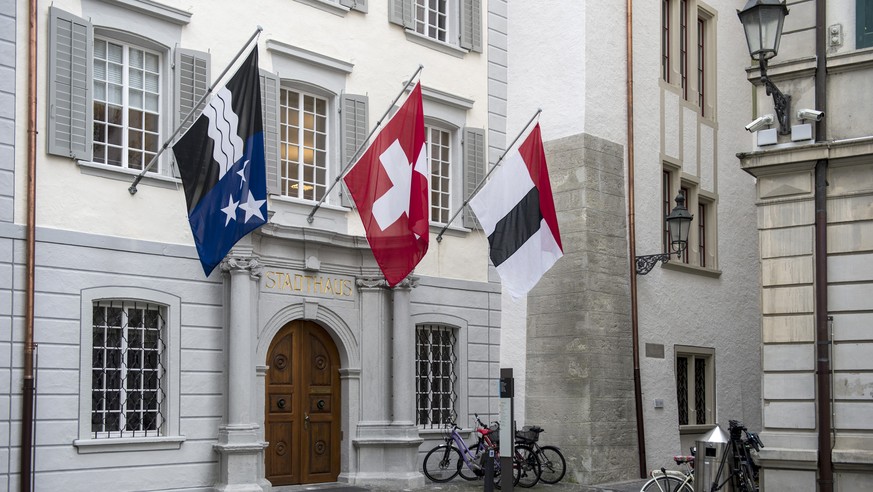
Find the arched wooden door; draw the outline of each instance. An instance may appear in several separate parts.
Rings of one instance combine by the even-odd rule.
[[[266,478],[274,485],[287,485],[336,481],[340,470],[340,418],[341,414],[339,369],[340,363],[337,348],[330,336],[317,324],[306,321],[293,321],[282,328],[273,340],[267,357],[265,434],[269,445],[266,455]]]

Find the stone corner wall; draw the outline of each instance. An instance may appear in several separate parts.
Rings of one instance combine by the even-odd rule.
[[[528,297],[526,421],[544,426],[543,442],[560,446],[568,461],[568,481],[591,484],[637,478],[638,460],[634,398],[629,276],[624,169],[624,150],[622,146],[590,135],[580,134],[545,143],[565,255],[544,277]]]

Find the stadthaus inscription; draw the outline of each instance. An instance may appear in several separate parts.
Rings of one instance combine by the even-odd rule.
[[[267,271],[264,276],[263,285],[264,290],[279,293],[312,295],[332,297],[350,297],[353,292],[353,283],[351,279],[347,279],[320,275],[313,275],[300,273],[276,271]]]

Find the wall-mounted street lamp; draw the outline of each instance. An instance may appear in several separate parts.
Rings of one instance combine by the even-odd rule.
[[[789,121],[791,96],[783,94],[767,76],[767,60],[775,56],[778,51],[785,17],[789,12],[784,2],[780,0],[749,0],[744,8],[737,12],[744,29],[750,55],[754,59],[759,61],[762,82],[765,86],[767,95],[772,95],[779,126],[779,133],[785,135],[792,133]]]
[[[679,259],[687,247],[688,235],[693,217],[688,211],[685,205],[685,196],[680,192],[675,199],[676,205],[665,219],[667,223],[670,240],[669,251],[661,254],[635,256],[636,273],[640,275],[645,275],[651,271],[658,262],[667,262],[674,254]]]

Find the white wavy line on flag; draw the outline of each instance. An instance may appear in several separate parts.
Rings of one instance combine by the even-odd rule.
[[[238,134],[238,116],[232,111],[232,93],[225,87],[221,88],[203,111],[209,122],[208,129],[208,136],[214,140],[213,153],[213,158],[219,165],[219,179],[221,179],[230,167],[243,155],[244,143]]]

